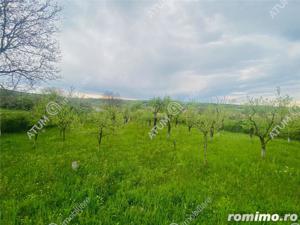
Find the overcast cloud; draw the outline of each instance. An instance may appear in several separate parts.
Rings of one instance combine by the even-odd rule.
[[[63,57],[61,66],[62,80],[54,84],[64,87],[74,86],[79,92],[100,94],[107,90],[118,92],[121,96],[140,99],[146,99],[156,96],[169,95],[176,98],[196,98],[207,100],[215,96],[230,96],[230,98],[238,98],[248,95],[271,95],[277,86],[281,86],[284,93],[288,93],[296,99],[300,101],[300,25],[300,1],[291,1],[272,19],[269,12],[278,1],[209,1],[184,0],[132,1],[72,0],[65,0],[64,5],[64,18],[61,36],[61,48]]]

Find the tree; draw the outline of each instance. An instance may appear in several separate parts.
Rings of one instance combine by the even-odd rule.
[[[192,128],[195,124],[197,116],[197,111],[193,108],[190,107],[184,112],[185,122],[188,128],[189,133],[190,132]]]
[[[203,135],[204,146],[204,163],[206,166],[207,162],[207,153],[208,139],[208,135],[211,131],[212,127],[214,127],[213,129],[219,130],[222,126],[222,117],[219,116],[219,110],[220,110],[217,104],[215,104],[207,107],[201,110],[199,110],[195,125],[200,131]]]
[[[26,1],[22,0],[0,0],[0,84],[2,88],[11,89],[15,89],[19,86],[32,86],[37,82],[57,79],[58,70],[56,65],[59,60],[59,49],[57,40],[55,39],[55,35],[58,31],[58,16],[61,9],[58,5],[50,0],[41,1],[35,0]]]
[[[34,141],[33,147],[36,147],[37,140],[39,135],[39,132],[43,130],[46,126],[51,124],[50,116],[48,114],[47,110],[47,106],[49,102],[53,102],[58,99],[59,96],[57,91],[56,90],[46,89],[48,90],[43,90],[43,94],[42,95],[35,103],[31,111],[30,118],[32,127],[31,128],[27,133],[27,134],[30,140],[33,136],[33,143]]]
[[[122,103],[122,101],[119,94],[110,91],[106,91],[103,96],[103,99],[104,103],[100,112],[93,115],[94,118],[97,125],[98,131],[98,142],[99,150],[101,144],[104,137],[110,135],[114,133],[116,129],[122,125],[122,120],[123,116],[122,116],[120,108]]]
[[[97,126],[97,134],[98,144],[99,150],[104,137],[114,134],[116,129],[121,126],[122,122],[122,118],[121,114],[115,111],[102,110],[102,111],[95,113],[94,112],[91,116],[93,120],[94,124],[95,122]]]
[[[181,113],[183,109],[182,105],[179,103],[174,101],[169,97],[165,97],[163,100],[162,106],[162,110],[165,115],[164,119],[162,119],[166,122],[167,128],[167,136],[169,139],[171,135],[172,123],[173,122],[175,122],[175,127],[178,122],[179,116]]]
[[[104,137],[110,135],[112,132],[113,127],[112,123],[111,118],[107,112],[103,111],[95,113],[90,117],[92,117],[94,121],[97,125],[97,129],[98,129],[97,133],[98,133],[97,137],[98,141],[98,146],[100,150],[100,148],[101,144]]]
[[[51,102],[51,106],[54,106],[55,108],[54,114],[50,112],[50,116],[52,114],[54,120],[59,129],[60,135],[61,136],[63,141],[65,141],[66,133],[66,132],[70,127],[71,129],[71,125],[76,123],[78,127],[79,123],[78,116],[76,115],[75,108],[72,104],[75,104],[71,102],[73,95],[74,88],[73,90],[72,86],[67,95],[62,92],[63,91],[57,90],[49,90],[53,93],[54,97],[56,94],[57,96],[55,100]],[[50,107],[47,108],[49,114]]]
[[[170,111],[168,105],[169,107],[169,105],[172,101],[170,97],[165,97],[163,100],[163,110],[166,116],[166,121],[165,119],[167,126],[167,136],[169,139],[171,134],[172,122],[173,120],[175,115]]]
[[[153,126],[155,127],[157,123],[158,117],[158,113],[162,111],[163,110],[163,106],[164,104],[162,99],[158,97],[151,99],[149,103],[150,107],[151,105],[153,116]]]
[[[46,103],[47,105],[46,95],[45,98],[42,98],[38,101],[36,103],[32,109],[31,112],[30,116],[31,124],[33,127],[27,133],[28,136],[31,140],[33,135],[34,138],[33,139],[33,146],[35,149],[39,133],[39,130],[43,129],[45,125],[45,123],[49,120],[46,114]]]
[[[59,129],[60,133],[60,137],[61,136],[63,141],[65,141],[65,136],[67,129],[69,129],[72,123],[74,123],[75,118],[75,114],[72,106],[66,103],[67,104],[62,104],[59,112],[56,117],[57,125]]]
[[[131,115],[131,111],[129,107],[127,106],[125,106],[122,111],[123,118],[124,124],[127,124],[129,122]]]
[[[220,104],[216,104],[214,108],[214,113],[212,122],[210,128],[210,136],[211,140],[213,139],[215,132],[217,132],[224,127],[224,122],[225,116],[224,111],[221,106]]]
[[[284,117],[288,114],[288,109],[292,99],[288,96],[280,96],[280,89],[277,89],[277,95],[275,99],[270,99],[261,97],[257,98],[248,99],[247,111],[248,119],[251,125],[254,129],[253,134],[259,138],[261,146],[261,157],[265,159],[266,151],[266,147],[269,142],[273,139],[272,132],[280,123],[287,123],[287,119],[289,119]]]

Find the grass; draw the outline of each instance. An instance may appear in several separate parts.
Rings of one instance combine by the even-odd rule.
[[[210,197],[213,201],[189,224],[218,225],[228,224],[227,219],[229,213],[254,213],[258,211],[262,213],[300,213],[300,166],[299,142],[288,143],[284,140],[274,140],[267,147],[267,158],[261,161],[259,143],[257,139],[251,141],[247,135],[225,132],[218,134],[208,146],[208,166],[203,166],[202,138],[201,133],[194,129],[189,133],[186,127],[181,126],[173,128],[172,140],[166,140],[166,129],[151,141],[148,136],[149,127],[131,123],[118,131],[115,135],[105,138],[102,147],[98,150],[96,135],[91,127],[79,127],[70,131],[67,135],[65,143],[61,142],[57,128],[48,129],[40,135],[36,149],[33,149],[25,133],[1,135],[1,179],[0,183],[1,213],[0,223],[5,225],[22,224],[61,224],[71,214],[72,210],[88,197],[90,201],[80,214],[73,218],[70,224],[101,225],[136,225],[140,224],[151,225],[168,225],[172,223],[182,224],[196,208]],[[79,161],[80,168],[75,172],[71,167],[72,161]],[[287,222],[276,222],[276,224],[292,224]],[[177,141],[174,149],[173,139]],[[258,224],[268,224],[263,222],[254,222]],[[236,221],[231,224],[241,224]]]

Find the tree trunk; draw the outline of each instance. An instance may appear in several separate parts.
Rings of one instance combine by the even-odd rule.
[[[214,128],[212,126],[210,129],[210,139],[212,142],[214,135]]]
[[[34,139],[34,143],[33,147],[36,148],[36,144],[38,136],[38,133],[35,133]]]
[[[168,124],[168,136],[167,134],[169,140],[171,133],[171,124],[169,120],[167,126]]]
[[[251,127],[249,131],[249,133],[251,140],[252,140],[254,133],[254,128]]]
[[[154,126],[155,127],[157,123],[157,116],[155,114],[154,119],[153,127]]]
[[[266,154],[266,145],[265,141],[263,137],[260,137],[261,147],[261,155],[262,159],[264,159]]]
[[[190,132],[192,127],[190,126],[188,126],[188,131]]]
[[[205,132],[204,137],[204,165],[207,165],[207,143],[208,141],[207,138],[208,140],[207,135]]]
[[[124,124],[127,124],[129,120],[128,116],[127,118],[126,116],[124,119]]]
[[[174,138],[173,143],[173,147],[175,151],[176,149],[176,140]]]
[[[101,141],[102,143],[103,132],[102,127],[99,132],[98,139],[98,144],[100,150]]]

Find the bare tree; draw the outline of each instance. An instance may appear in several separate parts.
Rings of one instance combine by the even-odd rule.
[[[38,82],[56,79],[58,78],[58,70],[56,65],[59,60],[59,47],[55,35],[58,31],[58,27],[59,13],[61,9],[58,5],[50,0],[0,0],[0,84],[2,88],[11,89],[15,89],[21,86],[32,86]]]
[[[103,101],[105,106],[108,107],[120,107],[122,103],[122,100],[119,93],[115,93],[111,91],[105,91],[103,94]]]

